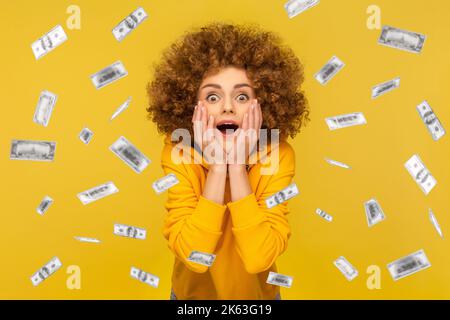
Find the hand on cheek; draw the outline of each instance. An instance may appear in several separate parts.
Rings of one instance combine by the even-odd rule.
[[[202,102],[199,102],[195,108],[192,120],[194,129],[194,140],[201,150],[206,161],[214,168],[221,165],[226,166],[226,154],[224,151],[221,133],[215,126],[215,119],[213,115],[208,115],[208,111]],[[222,152],[218,151],[222,150]]]
[[[227,163],[233,166],[235,165],[242,166],[246,164],[249,156],[256,146],[260,133],[260,128],[262,124],[262,114],[260,106],[255,98],[250,107],[244,115],[241,127],[233,135],[229,152],[227,152]]]

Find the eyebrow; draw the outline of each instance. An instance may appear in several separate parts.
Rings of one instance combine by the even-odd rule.
[[[249,84],[245,83],[239,83],[241,84],[237,84],[234,86],[234,90],[235,89],[243,87],[247,87],[251,88],[251,86]],[[217,84],[207,84],[201,87],[201,89],[202,89],[206,87],[213,87],[219,89],[221,89],[221,86]]]

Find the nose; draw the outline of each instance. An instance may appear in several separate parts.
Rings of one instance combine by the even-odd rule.
[[[228,100],[226,100],[222,108],[221,113],[224,114],[234,114],[235,112],[235,107],[234,107],[232,102]]]

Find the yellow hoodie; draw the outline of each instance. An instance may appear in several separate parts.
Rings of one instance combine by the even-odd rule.
[[[265,199],[289,185],[295,173],[295,152],[286,141],[281,141],[275,148],[268,143],[264,153],[269,157],[276,148],[280,156],[272,158],[279,162],[278,169],[273,175],[261,175],[260,169],[271,166],[272,162],[249,164],[248,169],[249,180],[253,193],[233,202],[230,199],[229,179],[227,175],[224,205],[220,205],[202,196],[203,190],[208,172],[208,163],[201,157],[202,163],[194,163],[194,148],[190,147],[190,156],[183,153],[172,158],[172,151],[177,144],[172,142],[166,137],[161,159],[165,174],[174,173],[180,182],[168,190],[168,199],[165,206],[167,210],[162,231],[164,236],[168,241],[168,246],[175,256],[174,270],[172,276],[172,289],[178,299],[274,299],[279,292],[279,287],[266,283],[269,271],[278,272],[275,263],[278,256],[286,250],[291,231],[287,218],[288,210],[286,202],[269,209],[265,203]],[[187,258],[192,250],[215,254],[216,258],[213,264],[209,267],[188,261]],[[188,163],[178,163],[183,159]]]

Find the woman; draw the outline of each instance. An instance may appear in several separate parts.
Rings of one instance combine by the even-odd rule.
[[[255,27],[214,23],[200,29],[188,33],[165,52],[161,62],[156,66],[154,78],[148,87],[149,102],[148,115],[157,125],[158,131],[167,135],[162,155],[162,166],[165,174],[174,173],[180,182],[169,190],[163,233],[175,258],[172,280],[172,299],[280,299],[279,287],[265,283],[270,271],[277,272],[275,261],[286,249],[291,232],[287,217],[288,211],[286,202],[268,209],[264,199],[289,186],[295,174],[295,150],[285,141],[288,136],[294,137],[308,117],[307,101],[299,87],[303,80],[303,67],[291,49],[282,46],[278,36]],[[279,143],[273,144],[273,137],[267,136],[270,143],[263,151],[271,160],[276,152],[277,169],[270,175],[263,175],[263,170],[271,161],[262,162],[248,161],[255,152],[262,130],[279,129]],[[188,142],[190,150],[188,161],[181,162],[174,158],[174,144],[170,135],[179,128],[187,130],[195,138]],[[192,250],[215,255],[215,260],[210,267],[187,260]],[[199,157],[202,161],[193,161]]]

